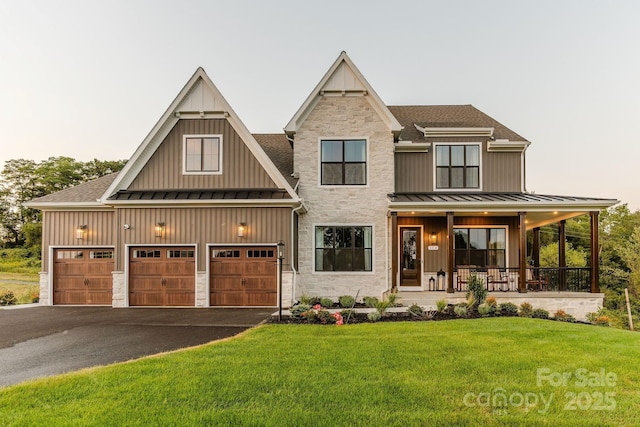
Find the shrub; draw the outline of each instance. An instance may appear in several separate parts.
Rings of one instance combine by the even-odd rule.
[[[340,296],[338,301],[341,308],[351,308],[353,307],[355,303],[355,299],[353,296],[349,295],[342,295],[344,296]]]
[[[466,295],[468,299],[471,294],[474,299],[474,304],[482,304],[487,296],[488,292],[484,285],[484,281],[477,276],[476,274],[472,274],[469,279],[468,284],[468,288]]]
[[[372,311],[367,314],[367,317],[370,321],[375,322],[379,321],[381,318],[381,314],[377,311]]]
[[[439,312],[443,312],[447,307],[447,303],[446,300],[442,299],[436,302],[437,311]]]
[[[610,326],[610,324],[611,320],[609,316],[603,315],[599,315],[601,316],[598,316],[594,319],[593,324],[600,326]]]
[[[305,319],[310,323],[314,323],[316,319],[317,315],[317,312],[312,308],[310,308],[310,309],[302,313],[301,314],[301,318]]]
[[[544,319],[548,319],[549,317],[549,312],[546,310],[541,308],[537,308],[532,311],[532,316],[533,318]]]
[[[320,303],[321,306],[327,308],[328,308],[332,307],[334,303],[332,299],[328,298],[321,298]]]
[[[366,307],[371,308],[375,308],[377,303],[379,302],[378,298],[365,296],[364,298],[363,296],[363,301]]]
[[[423,317],[425,313],[422,307],[416,304],[413,304],[407,309],[408,313],[419,317]]]
[[[454,310],[455,314],[460,317],[466,317],[468,310],[466,305],[465,304],[455,305]]]
[[[301,319],[303,318],[302,314],[310,310],[311,306],[307,304],[301,304],[303,303],[295,305],[294,306],[290,308],[291,317],[295,319]]]
[[[357,314],[355,310],[349,309],[345,309],[340,311],[340,314],[343,318],[345,322],[350,321],[357,318],[356,314]]]
[[[329,311],[320,309],[322,310],[318,310],[316,316],[318,320],[321,324],[332,324],[336,323],[337,320]]]
[[[386,300],[388,303],[390,307],[395,307],[400,305],[399,302],[399,297],[397,293],[396,292],[392,292],[387,295]]]
[[[520,316],[525,317],[532,317],[532,313],[533,309],[532,305],[529,303],[525,302],[520,305]]]
[[[575,322],[575,318],[571,315],[567,313],[563,310],[560,309],[555,312],[553,316],[554,320],[570,322]]]
[[[6,306],[10,305],[14,305],[17,303],[17,299],[12,291],[8,290],[1,293],[0,294],[0,305]]]
[[[486,303],[495,308],[496,306],[497,308],[497,302],[495,297],[494,296],[490,296],[485,299],[485,303]]]
[[[377,301],[376,305],[375,306],[376,309],[382,317],[390,306],[390,304],[389,300],[384,300],[382,301]]]
[[[492,310],[492,306],[486,302],[481,304],[477,307],[478,312],[481,316],[485,316],[485,317],[491,314]]]
[[[498,310],[502,315],[509,316],[516,316],[518,313],[518,307],[514,304],[510,302],[504,302],[506,303],[501,303],[498,308]]]

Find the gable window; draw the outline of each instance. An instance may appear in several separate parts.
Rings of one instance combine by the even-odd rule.
[[[491,266],[502,267],[506,267],[506,228],[456,228],[454,230],[454,237],[455,258],[456,266],[466,266],[487,267]]]
[[[321,185],[366,185],[366,159],[367,155],[366,150],[366,140],[362,139],[356,140],[321,140]]]
[[[372,226],[317,226],[315,229],[315,271],[372,271]]]
[[[222,135],[184,135],[183,155],[184,159],[183,172],[186,174],[217,174],[221,173],[222,144]]]
[[[480,147],[478,144],[466,145],[436,145],[436,188],[441,189],[480,189]]]

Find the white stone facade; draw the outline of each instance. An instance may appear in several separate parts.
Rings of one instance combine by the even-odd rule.
[[[119,308],[126,307],[127,298],[126,298],[125,275],[124,271],[115,271],[111,273],[113,278],[112,303],[112,307]]]
[[[345,294],[354,295],[359,290],[361,296],[381,296],[389,287],[388,267],[389,263],[387,204],[387,195],[394,191],[394,170],[393,137],[391,132],[370,103],[369,96],[330,96],[322,97],[296,132],[294,146],[294,162],[295,172],[299,173],[299,192],[309,210],[299,218],[299,257],[296,298],[304,294],[336,299]],[[317,225],[356,225],[373,227],[372,272],[315,272],[314,231]],[[363,186],[320,186],[320,139],[367,139],[367,184]]]
[[[52,305],[53,302],[50,295],[49,278],[49,272],[39,272],[39,305]]]

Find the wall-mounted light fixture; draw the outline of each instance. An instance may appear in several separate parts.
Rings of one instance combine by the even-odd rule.
[[[431,245],[437,245],[438,241],[437,233],[434,231],[432,231],[429,237],[429,241]]]
[[[245,238],[246,227],[246,223],[244,222],[242,222],[237,225],[237,237],[243,238],[244,236]]]
[[[155,224],[155,237],[161,238],[164,237],[165,227],[165,223],[163,222],[159,222]]]
[[[84,239],[86,233],[87,227],[86,225],[78,225],[75,231],[75,235],[76,239],[80,240]]]

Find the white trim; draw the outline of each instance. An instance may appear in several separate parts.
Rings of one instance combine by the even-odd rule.
[[[196,289],[197,285],[198,261],[198,243],[176,244],[171,244],[151,243],[147,244],[141,243],[131,243],[124,245],[124,291],[124,307],[130,307],[129,300],[129,282],[130,248],[135,247],[165,247],[169,248],[176,247],[193,247],[194,249],[194,295],[194,303],[193,307],[197,307]],[[165,306],[171,308],[178,308],[181,306]],[[159,308],[166,307],[164,306],[152,306]],[[184,306],[188,308],[193,306]]]
[[[394,144],[394,152],[417,152],[428,153],[430,149],[432,144],[429,142],[423,143],[419,143],[408,141],[401,141]]]
[[[268,308],[279,307],[280,297],[280,287],[278,282],[280,275],[280,263],[277,261],[276,276],[276,306],[211,306],[210,297],[211,290],[210,275],[211,277],[210,268],[211,260],[210,253],[210,249],[216,247],[268,247],[273,246],[275,249],[276,257],[276,261],[278,260],[277,255],[277,242],[275,243],[253,243],[249,244],[233,243],[226,244],[220,243],[206,243],[206,258],[205,256],[206,263],[206,303],[205,307],[236,308]],[[287,270],[284,269],[284,258],[283,261],[283,272]]]
[[[491,137],[494,131],[494,127],[422,127],[414,123],[414,126],[418,131],[423,133],[424,137],[471,137],[482,136]]]
[[[420,228],[421,254],[421,259],[419,260],[420,266],[418,273],[417,273],[420,279],[420,286],[401,286],[402,268],[402,248],[398,247],[398,270],[397,275],[398,291],[412,291],[416,292],[425,290],[424,283],[424,261],[425,253],[424,249],[426,245],[424,241],[424,225],[409,225],[403,224],[398,226],[398,245],[400,246],[402,239],[401,232],[402,228]]]
[[[311,259],[312,263],[311,270],[311,275],[331,276],[342,275],[346,275],[350,276],[359,275],[371,276],[376,274],[375,262],[376,230],[375,224],[357,223],[312,223],[312,231],[313,235],[311,249],[312,253]],[[371,227],[371,271],[316,271],[316,227]]]
[[[526,192],[526,187],[525,182],[526,176],[525,165],[525,151],[523,150],[520,157],[521,163],[520,169],[521,175],[521,192]]]
[[[49,245],[49,254],[47,286],[49,294],[49,306],[54,306],[54,294],[53,283],[55,274],[54,267],[54,252],[58,249],[82,249],[80,250],[89,249],[113,249],[114,253],[114,267],[115,269],[116,250],[114,245]],[[112,296],[113,294],[113,280],[112,278],[111,286]],[[112,304],[107,305],[95,305],[98,306],[112,306]]]
[[[223,134],[182,134],[182,140],[183,144],[182,149],[182,157],[181,161],[182,165],[182,175],[223,175]],[[218,171],[187,171],[187,149],[186,145],[189,138],[198,138],[203,139],[208,138],[213,139],[218,138],[219,142],[218,147]]]
[[[358,94],[365,97],[380,116],[392,133],[396,134],[400,132],[403,127],[393,115],[359,70],[351,60],[347,54],[343,51],[311,92],[307,98],[284,128],[285,132],[290,136],[296,133],[299,128],[319,101],[325,94],[321,91],[336,71],[340,65],[344,62],[354,74],[364,88],[364,91],[357,91],[353,92],[354,95]],[[330,91],[326,91],[326,95],[330,95]],[[339,95],[348,95],[340,92]]]
[[[487,140],[487,152],[524,152],[530,144],[530,141],[511,141],[507,139],[498,139],[494,140]]]
[[[432,165],[433,173],[433,192],[482,192],[483,186],[483,157],[482,142],[434,142],[433,145]],[[453,187],[441,188],[437,188],[437,146],[458,146],[460,145],[464,146],[469,145],[478,145],[479,165],[478,164],[479,171],[478,182],[479,186],[476,188],[451,188]]]
[[[455,213],[466,212],[482,212],[487,211],[492,213],[505,212],[513,213],[518,211],[535,212],[546,212],[550,210],[562,212],[585,212],[596,209],[598,210],[605,209],[620,202],[616,200],[605,200],[603,201],[587,203],[583,202],[578,203],[574,202],[550,202],[546,201],[534,202],[515,202],[511,201],[499,202],[476,201],[478,202],[467,201],[453,202],[455,201],[441,202],[389,202],[389,208],[394,211],[403,212],[419,211],[433,213],[444,213],[447,211],[454,211]]]
[[[505,262],[506,264],[504,268],[510,268],[510,264],[509,241],[510,237],[509,232],[509,226],[507,225],[496,224],[484,225],[472,225],[456,224],[453,228],[455,233],[455,229],[505,229],[505,239],[506,237],[505,246]],[[455,267],[455,235],[454,237],[454,247],[450,249],[454,251],[454,269]],[[488,247],[486,250],[489,251]],[[478,267],[481,268],[486,268],[484,267]]]
[[[342,189],[346,188],[350,189],[357,188],[369,188],[370,176],[370,143],[368,137],[342,137],[337,136],[333,137],[318,137],[317,154],[318,161],[317,163],[318,173],[317,182],[318,188],[327,189]],[[333,184],[323,185],[321,181],[322,177],[322,141],[355,141],[358,140],[365,140],[366,156],[366,162],[365,167],[366,169],[365,184],[360,185],[354,184],[347,184],[343,185],[337,184]]]

